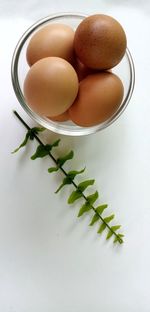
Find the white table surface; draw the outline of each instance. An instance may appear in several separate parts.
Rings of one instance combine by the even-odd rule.
[[[24,1],[16,0],[0,0],[0,146],[0,286],[0,312],[84,312],[100,312],[150,312],[150,190],[150,103],[149,99],[150,83],[150,1],[128,0],[74,1],[28,0]],[[87,170],[84,177],[96,179],[96,186],[101,195],[101,200],[109,204],[109,211],[116,213],[116,221],[122,224],[125,235],[125,243],[121,246],[113,246],[112,240],[105,242],[105,233],[100,238],[96,233],[97,225],[92,228],[88,227],[90,215],[77,219],[78,205],[70,208],[66,202],[69,188],[58,195],[53,194],[60,180],[60,175],[49,176],[47,169],[52,163],[50,159],[31,161],[29,158],[37,146],[36,142],[29,144],[26,149],[15,155],[10,154],[12,150],[18,145],[25,135],[25,129],[13,115],[12,110],[16,108],[30,125],[34,124],[21,108],[12,89],[10,73],[10,67],[13,50],[21,34],[34,22],[40,18],[61,11],[73,11],[91,14],[97,12],[109,14],[117,18],[124,25],[128,38],[128,45],[134,58],[136,69],[136,85],[133,97],[127,109],[117,122],[102,132],[88,137],[76,138],[62,137],[63,150],[75,149],[75,157],[71,164],[78,169],[86,164]],[[49,143],[58,136],[50,132],[42,137]]]

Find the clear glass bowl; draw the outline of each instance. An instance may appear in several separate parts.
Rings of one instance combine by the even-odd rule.
[[[64,122],[54,122],[43,116],[41,116],[36,113],[30,108],[25,99],[23,93],[23,85],[25,77],[29,69],[26,59],[26,49],[30,39],[33,34],[42,27],[50,23],[63,23],[68,25],[75,29],[76,29],[78,25],[86,16],[86,15],[75,14],[71,13],[61,13],[63,14],[52,15],[42,19],[30,27],[23,35],[19,41],[13,54],[11,70],[13,87],[17,97],[21,105],[30,117],[42,126],[56,133],[72,136],[79,136],[88,135],[94,133],[103,129],[107,127],[111,124],[120,116],[127,106],[131,98],[133,92],[135,80],[135,73],[133,60],[128,48],[124,57],[120,63],[115,67],[111,70],[118,75],[122,81],[124,86],[124,97],[122,102],[120,106],[113,116],[108,120],[102,123],[95,126],[89,127],[80,127],[76,125],[70,121]]]

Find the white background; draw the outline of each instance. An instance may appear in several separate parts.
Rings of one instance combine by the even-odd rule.
[[[128,0],[63,1],[39,0],[0,0],[0,312],[7,312],[84,312],[101,312],[150,312],[150,213],[150,103],[149,99],[150,83],[150,1]],[[58,196],[53,193],[60,182],[60,174],[48,175],[47,169],[52,163],[50,159],[32,161],[29,159],[37,146],[36,142],[30,144],[16,155],[12,155],[11,151],[18,145],[25,135],[25,130],[21,123],[14,117],[12,110],[16,108],[30,125],[34,124],[21,108],[14,94],[11,83],[10,67],[13,50],[20,36],[32,23],[45,16],[62,11],[72,11],[91,14],[95,12],[109,14],[117,18],[123,25],[127,34],[129,47],[133,56],[136,68],[136,84],[134,94],[128,108],[116,123],[102,132],[88,137],[76,138],[62,137],[62,143],[57,153],[74,149],[75,157],[71,163],[73,167],[79,169],[86,165],[87,169],[84,177],[97,179],[95,187],[99,190],[101,201],[109,203],[109,211],[116,213],[116,221],[122,224],[125,235],[125,243],[121,246],[113,246],[112,240],[105,242],[105,233],[100,237],[96,234],[97,224],[92,228],[88,228],[90,213],[79,220],[77,216],[79,204],[71,207],[66,204],[69,188],[64,189]],[[44,142],[51,142],[54,138],[61,137],[48,132],[42,135]]]

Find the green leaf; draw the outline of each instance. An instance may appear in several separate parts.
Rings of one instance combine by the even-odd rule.
[[[124,235],[120,233],[118,233],[114,240],[114,243],[119,242],[121,245],[123,242],[122,236],[123,238],[124,236]]]
[[[84,213],[90,210],[91,208],[92,210],[92,207],[93,203],[97,200],[98,196],[99,196],[97,190],[96,192],[86,197],[86,201],[84,205],[80,208],[78,215],[78,217],[82,216],[83,214]]]
[[[24,147],[27,143],[29,139],[32,140],[34,139],[34,135],[37,134],[39,133],[37,132],[41,132],[45,130],[45,128],[34,127],[30,129],[29,129],[26,134],[25,138],[18,148],[15,149],[12,153],[12,154],[17,152],[17,150],[18,152],[20,148]]]
[[[87,197],[88,204],[89,202],[92,206],[96,200],[97,200],[99,196],[98,191],[96,191],[96,192],[88,196]]]
[[[98,231],[96,232],[100,234],[105,230],[106,227],[106,224],[104,223],[103,222],[100,226]]]
[[[81,190],[79,191],[84,192],[85,189],[90,186],[94,184],[95,180],[93,179],[91,180],[86,180],[82,182],[78,185],[78,190]]]
[[[87,202],[86,201],[84,205],[83,203],[83,205],[80,209],[78,215],[78,217],[82,216],[83,214],[91,209],[92,209],[91,204],[90,204]]]
[[[31,133],[34,134],[39,134],[37,133],[42,132],[46,130],[44,127],[34,127],[32,128],[31,129]]]
[[[107,240],[113,235],[115,231],[119,229],[121,226],[122,225],[114,225],[116,226],[112,226],[110,231],[108,233],[106,238]]]
[[[116,230],[120,229],[121,225],[114,225],[116,226],[112,226],[111,229],[111,230],[115,232]]]
[[[92,210],[92,207],[93,203],[97,200],[98,196],[98,192],[96,190],[96,192],[90,195],[85,199],[87,199],[85,203],[80,209],[78,215],[78,217],[82,216],[83,214],[84,213],[90,210],[91,208]]]
[[[91,226],[96,222],[99,220],[99,216],[96,214],[95,214],[92,219],[89,225]]]
[[[99,206],[95,209],[98,214],[101,215],[103,212],[108,206],[107,204],[104,204]]]
[[[68,176],[72,181],[76,176],[77,175],[78,175],[84,172],[85,170],[85,168],[81,169],[83,170],[77,171],[76,170],[70,171],[68,172]]]
[[[78,199],[82,197],[82,194],[80,190],[75,190],[77,191],[73,191],[69,197],[68,200],[68,204],[72,204],[73,203]]]
[[[69,176],[68,176],[64,178],[62,183],[59,187],[55,192],[56,193],[57,193],[66,185],[68,185],[72,183],[72,181]]]
[[[105,222],[108,223],[112,220],[114,219],[115,215],[113,214],[105,218],[104,219]]]
[[[20,149],[20,148],[24,147],[27,143],[30,137],[30,133],[29,130],[26,134],[26,135],[23,141],[18,148],[17,148],[11,153],[13,154],[19,151]]]
[[[62,157],[57,159],[57,163],[59,167],[63,166],[65,163],[67,161],[73,158],[74,154],[73,151],[70,151],[69,153]]]
[[[37,149],[34,155],[31,156],[31,159],[34,160],[38,158],[42,158],[48,155],[49,155],[49,154],[53,147],[59,146],[58,145],[60,141],[61,140],[58,140],[56,141],[52,144],[48,144],[44,145],[40,144],[37,148]]]
[[[52,147],[50,147],[52,146],[47,144],[47,147],[46,145],[42,146],[44,145],[39,145],[36,150],[35,154],[31,156],[31,159],[34,160],[37,158],[42,158],[48,155]]]
[[[91,226],[96,222],[98,221],[100,217],[98,216],[101,215],[103,212],[108,206],[107,204],[102,204],[104,205],[101,205],[96,208],[95,209],[95,210],[97,213],[96,212],[92,219],[90,224],[89,225]]]
[[[55,141],[51,144],[51,147],[57,147],[59,144],[61,140],[59,139]]]
[[[108,240],[110,237],[111,239],[111,237],[113,234],[114,233],[110,230],[107,235],[106,239]]]
[[[58,171],[59,167],[50,167],[49,169],[48,167],[48,172],[51,173]]]
[[[76,175],[83,173],[85,170],[85,168],[79,171],[77,171],[73,170],[75,171],[70,171],[67,173],[67,177],[64,178],[62,183],[59,187],[55,192],[56,193],[57,193],[66,185],[72,184],[72,182]]]

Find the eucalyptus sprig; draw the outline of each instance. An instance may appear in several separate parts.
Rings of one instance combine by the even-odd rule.
[[[80,217],[85,213],[93,210],[94,214],[89,225],[92,226],[97,222],[100,221],[100,224],[97,232],[100,234],[106,229],[108,230],[106,238],[107,240],[114,236],[114,243],[119,242],[117,243],[123,244],[123,234],[117,231],[120,229],[121,225],[110,225],[110,222],[114,219],[115,215],[113,214],[109,215],[105,217],[102,216],[103,212],[108,208],[108,204],[102,204],[95,207],[94,204],[99,197],[98,190],[87,196],[85,195],[84,191],[95,183],[95,179],[84,180],[78,184],[74,181],[77,175],[84,174],[85,168],[79,170],[74,170],[67,172],[63,167],[63,165],[74,157],[74,153],[75,152],[71,151],[65,155],[60,157],[56,159],[51,153],[52,149],[58,146],[60,142],[60,138],[51,144],[44,144],[37,135],[46,129],[42,128],[36,127],[30,128],[27,124],[15,110],[14,113],[27,129],[28,130],[25,138],[18,148],[17,148],[11,153],[16,153],[19,149],[23,147],[27,144],[29,140],[33,140],[35,138],[39,144],[35,152],[31,157],[32,161],[38,158],[42,158],[48,156],[52,159],[55,164],[55,166],[48,168],[48,172],[51,173],[61,170],[65,176],[62,181],[58,189],[54,192],[57,193],[65,186],[70,184],[74,186],[75,190],[73,190],[68,199],[68,204],[72,204],[81,198],[84,199],[84,204],[80,208],[78,213],[78,217]]]

